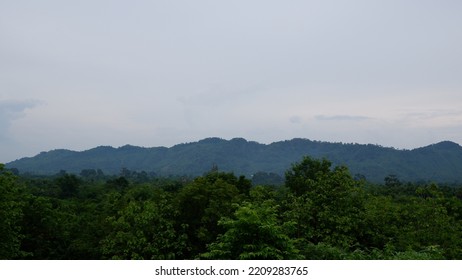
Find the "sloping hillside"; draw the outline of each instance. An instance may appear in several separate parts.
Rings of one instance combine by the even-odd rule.
[[[216,138],[208,138],[197,142],[181,144],[168,148],[163,147],[145,148],[127,145],[117,148],[102,146],[80,152],[65,150],[55,150],[41,153],[34,157],[20,159],[7,164],[7,168],[16,168],[22,173],[27,172],[35,174],[53,174],[63,170],[74,173],[79,173],[84,169],[100,169],[107,174],[118,174],[122,168],[138,171],[154,172],[160,175],[200,175],[217,165],[220,170],[250,176],[260,171],[276,173],[282,175],[294,163],[299,161],[306,155],[318,158],[325,157],[336,165],[342,164],[347,165],[353,175],[360,174],[374,182],[382,182],[385,176],[395,174],[403,181],[410,181],[429,180],[439,182],[462,182],[462,147],[455,143],[447,141],[412,150],[400,150],[373,145],[349,144],[323,142],[304,139],[295,139],[272,143],[267,145],[238,138],[227,140]]]

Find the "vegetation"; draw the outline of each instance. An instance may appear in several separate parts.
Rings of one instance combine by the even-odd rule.
[[[267,145],[236,138],[229,141],[217,138],[209,138],[197,142],[177,145],[172,147],[144,148],[127,145],[119,148],[100,147],[80,152],[57,150],[41,153],[33,158],[25,158],[8,163],[6,168],[15,169],[22,174],[49,175],[56,174],[62,169],[74,174],[79,174],[83,170],[87,170],[84,175],[98,177],[98,172],[113,175],[121,175],[120,170],[124,168],[139,172],[146,171],[144,176],[199,176],[210,170],[212,165],[219,166],[221,170],[251,177],[255,184],[276,183],[282,185],[284,181],[284,173],[294,162],[299,161],[302,155],[308,155],[315,158],[327,158],[336,166],[346,165],[355,177],[364,178],[371,182],[380,183],[390,174],[394,174],[404,181],[432,181],[448,183],[462,183],[462,146],[448,141],[413,150],[400,150],[373,145],[368,145],[322,142],[303,139],[293,139],[289,141],[277,142]]]
[[[397,175],[386,176],[383,184],[373,184],[358,176],[352,176],[346,166],[335,166],[328,160],[305,157],[286,171],[282,186],[256,185],[245,177],[219,171],[216,167],[201,176],[193,177],[160,177],[149,173],[124,169],[117,175],[106,175],[99,169],[84,169],[77,175],[63,171],[51,176],[15,175],[16,171],[0,166],[0,259],[462,259],[462,187],[429,183],[403,183]]]

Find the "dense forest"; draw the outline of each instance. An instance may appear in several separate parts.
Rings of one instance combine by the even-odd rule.
[[[295,139],[267,144],[262,144],[240,138],[226,140],[219,138],[207,138],[196,142],[179,144],[170,148],[162,147],[146,148],[127,145],[117,148],[102,146],[84,151],[56,150],[41,153],[33,157],[20,159],[6,164],[7,169],[17,168],[19,172],[40,175],[53,175],[63,169],[70,173],[78,174],[85,169],[100,169],[107,175],[117,175],[124,168],[134,171],[154,173],[158,176],[200,176],[209,170],[213,164],[218,165],[220,170],[250,177],[259,172],[272,173],[284,178],[284,173],[293,163],[301,160],[302,155],[318,158],[327,158],[335,165],[347,165],[352,174],[361,176],[374,183],[382,183],[384,178],[390,174],[394,174],[404,181],[432,181],[448,183],[462,183],[462,147],[455,143],[447,141],[411,150],[402,150],[369,144],[337,143],[314,141],[307,139]]]
[[[371,183],[358,176],[353,176],[346,166],[334,166],[329,160],[305,157],[301,161],[294,163],[285,173],[280,185],[269,185],[262,177],[257,181],[213,168],[199,177],[162,177],[149,173],[124,169],[117,175],[105,175],[103,171],[96,169],[83,170],[77,175],[62,171],[52,176],[22,175],[0,164],[0,259],[462,259],[462,189],[455,185],[438,185],[434,183],[404,183],[395,175],[386,176],[381,184]]]

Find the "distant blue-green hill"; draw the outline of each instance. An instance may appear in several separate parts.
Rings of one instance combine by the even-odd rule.
[[[201,175],[216,166],[222,171],[229,171],[239,175],[250,176],[258,172],[275,173],[281,175],[294,163],[300,161],[305,156],[320,158],[325,157],[336,165],[347,165],[353,175],[359,174],[365,176],[367,180],[374,182],[382,182],[385,177],[391,174],[397,175],[401,181],[430,181],[450,183],[457,182],[462,182],[462,147],[455,143],[447,141],[412,150],[401,150],[373,145],[333,143],[316,141],[305,139],[295,139],[267,144],[262,144],[239,138],[228,140],[217,138],[208,138],[200,141],[176,145],[170,148],[162,147],[146,148],[127,145],[117,148],[102,146],[79,152],[67,150],[54,150],[47,152],[43,152],[33,157],[20,159],[7,164],[6,168],[16,168],[22,173],[41,174],[45,175],[54,174],[62,170],[77,174],[86,169],[100,169],[107,174],[117,174],[124,168],[135,171],[154,172],[160,176],[173,175]]]

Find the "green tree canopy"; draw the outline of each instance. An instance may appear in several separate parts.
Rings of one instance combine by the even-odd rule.
[[[102,242],[102,252],[105,257],[116,259],[174,259],[180,257],[185,238],[174,229],[174,221],[177,215],[168,193],[160,189],[153,190],[148,187],[139,187],[132,190],[126,194],[127,204],[114,216],[108,217],[109,229],[109,234]]]
[[[202,258],[209,259],[239,259],[243,260],[260,259],[272,260],[291,259],[297,259],[301,257],[298,253],[295,244],[295,240],[289,238],[287,233],[293,225],[289,223],[282,224],[278,221],[277,214],[277,206],[268,201],[268,202],[258,205],[248,202],[243,203],[235,212],[233,218],[223,218],[219,223],[227,230],[224,234],[219,236],[216,241],[208,246],[208,252],[201,255]]]
[[[298,227],[297,235],[315,244],[322,242],[336,246],[345,247],[350,247],[357,243],[361,235],[362,224],[362,217],[364,213],[364,193],[359,182],[354,180],[346,167],[340,166],[331,169],[331,163],[325,159],[319,160],[306,157],[299,163],[295,164],[286,174],[286,185],[293,192],[293,196],[289,196],[287,216],[291,217]]]
[[[23,215],[23,208],[26,203],[26,189],[18,182],[18,178],[10,172],[4,169],[4,165],[0,163],[0,259],[12,259],[24,256],[24,252],[22,252],[20,248],[23,235],[20,234]]]
[[[319,160],[311,158],[312,157],[305,156],[301,162],[292,165],[292,168],[287,171],[285,175],[286,181],[286,186],[293,192],[298,195],[301,195],[307,192],[312,191],[318,181],[320,181],[331,173],[331,162],[325,159]]]
[[[223,217],[231,215],[233,211],[231,205],[239,200],[240,195],[237,186],[238,180],[234,175],[229,177],[218,174],[209,174],[205,176],[196,178],[193,182],[189,184],[180,190],[177,197],[178,201],[179,214],[178,221],[181,227],[187,227],[189,248],[190,252],[185,253],[190,257],[194,257],[205,249],[206,244],[214,241],[217,235],[222,232],[222,227],[218,225],[218,221]]]

